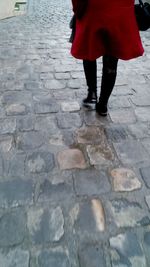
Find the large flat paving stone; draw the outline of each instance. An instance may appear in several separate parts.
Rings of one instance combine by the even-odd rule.
[[[0,247],[7,247],[21,244],[23,241],[25,237],[26,233],[26,216],[23,210],[19,209],[8,212],[4,214],[0,216]]]
[[[66,179],[65,176],[61,175],[60,177],[55,177],[53,181],[51,182],[48,180],[47,179],[42,182],[39,188],[39,192],[37,198],[38,196],[38,202],[42,202],[50,200],[54,202],[57,201],[57,202],[62,200],[66,200],[70,198],[70,196],[74,194],[73,189],[72,180],[70,181],[66,182],[62,179]],[[68,179],[70,180],[70,178]]]
[[[146,161],[147,160],[149,160],[149,156],[145,149],[141,143],[142,142],[129,140],[127,141],[120,142],[118,143],[114,143],[114,147],[116,151],[118,157],[122,162],[124,164],[128,164],[130,165]]]
[[[86,170],[80,170],[75,172],[73,176],[75,189],[77,195],[88,195],[88,196],[104,194],[110,191],[111,187],[106,173],[102,171],[97,171],[93,169],[88,169]]]
[[[28,218],[27,223],[30,235],[30,238],[33,244],[44,244],[52,242],[58,242],[63,237],[64,233],[64,218],[62,210],[58,205],[56,208],[47,209],[39,208],[31,208],[28,212]]]
[[[81,247],[80,248],[78,253],[79,257],[79,260],[80,266],[87,267],[106,267],[106,264],[104,252],[103,248],[92,244],[88,244]]]
[[[47,173],[53,169],[55,165],[54,161],[54,157],[52,153],[44,151],[37,151],[39,152],[34,152],[28,155],[27,159],[26,160],[26,171],[30,173]]]
[[[142,208],[139,203],[135,202],[130,202],[126,199],[122,198],[123,199],[115,199],[108,203],[109,210],[110,214],[111,212],[112,219],[116,225],[116,226],[120,228],[125,227],[132,227],[149,225],[150,221],[149,215],[148,215],[146,210],[142,209]]]
[[[75,113],[66,113],[64,117],[64,114],[57,115],[57,119],[58,127],[61,129],[66,129],[77,128],[81,127],[82,123],[81,116],[80,118],[79,114]]]
[[[0,251],[0,257],[1,267],[29,267],[29,252],[27,250],[23,250],[19,248],[15,248],[17,249],[11,250],[8,252],[7,253]]]
[[[0,119],[0,134],[10,134],[15,132],[16,128],[16,119],[14,118],[9,119],[11,118],[6,118],[4,119]]]
[[[57,158],[59,165],[60,169],[63,170],[76,169],[74,168],[80,169],[84,169],[86,168],[86,164],[83,153],[78,149],[67,149],[58,153]]]
[[[70,265],[69,260],[67,254],[64,249],[59,248],[55,248],[57,249],[45,250],[41,251],[38,256],[38,267],[67,267],[71,267],[71,263]]]
[[[19,179],[15,179],[15,180],[8,181],[4,181],[0,183],[0,207],[3,208],[12,207],[16,207],[22,205],[32,204],[33,203],[33,199],[34,185],[32,181],[31,180],[27,180],[27,181]]]
[[[146,167],[144,167],[140,169],[140,172],[143,179],[147,187],[150,188],[150,166]]]
[[[45,141],[43,135],[38,132],[31,131],[33,132],[29,132],[21,133],[18,135],[16,140],[17,148],[21,150],[30,150],[35,149],[41,147],[44,143]]]
[[[85,201],[78,206],[79,207],[75,206],[76,212],[74,213],[75,217],[73,215],[74,221],[73,219],[75,230],[76,232],[79,240],[83,241],[87,240],[87,243],[89,240],[94,242],[100,240],[101,235],[105,230],[106,227],[105,214],[102,202],[98,199],[97,198],[93,198],[93,199],[89,201]]]
[[[140,242],[135,234],[131,232],[125,232],[127,233],[120,234],[117,236],[110,238],[110,245],[112,249],[111,252],[112,266],[115,267],[123,267],[121,266],[127,267],[131,267],[129,266],[136,267],[138,266],[143,267],[147,267],[146,259],[144,254],[142,246]]]

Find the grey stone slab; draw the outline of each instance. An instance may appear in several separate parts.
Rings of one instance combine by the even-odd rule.
[[[0,157],[0,176],[3,176],[4,166],[4,164],[3,159],[1,154]]]
[[[34,244],[40,244],[52,242],[58,242],[63,237],[64,233],[64,217],[62,211],[62,210],[58,205],[56,208],[50,209],[43,209],[41,208],[37,209],[33,208],[28,211],[28,223],[27,223],[31,239]]]
[[[26,231],[26,218],[25,214],[23,210],[18,209],[1,215],[0,220],[0,247],[7,247],[21,244],[23,241],[25,237]]]
[[[39,118],[38,116],[35,122],[35,130],[38,131],[47,132],[50,134],[48,135],[57,134],[59,131],[57,124],[57,120],[56,122],[55,117],[51,116],[46,116],[46,115],[43,117],[39,116]]]
[[[150,165],[149,167],[145,167],[140,169],[141,174],[144,181],[147,187],[150,188]]]
[[[14,144],[13,142],[14,140],[13,141],[13,136],[9,135],[4,135],[0,136],[0,151],[3,153],[9,152],[12,148]]]
[[[32,204],[33,202],[33,198],[34,186],[32,181],[30,180],[26,181],[19,179],[15,179],[17,180],[5,181],[0,183],[0,207],[3,208],[12,207],[16,207],[22,205]]]
[[[74,178],[74,182],[75,190],[77,195],[91,195],[89,196],[96,195],[105,194],[105,193],[110,191],[111,187],[106,173],[102,171],[98,171],[89,169],[89,170],[80,171],[76,171],[73,176]]]
[[[33,90],[39,90],[41,88],[41,84],[38,82],[32,81],[28,81],[24,83],[24,87],[26,90],[33,91],[31,90],[35,91]]]
[[[71,101],[73,102],[70,101],[68,102],[61,102],[61,108],[63,112],[70,112],[79,111],[80,110],[80,106],[78,102],[76,101]]]
[[[79,255],[79,260],[80,266],[89,267],[106,267],[105,256],[104,257],[104,252],[103,248],[98,246],[94,245],[87,244],[80,248],[78,253]]]
[[[80,114],[74,113],[66,113],[65,116],[63,114],[57,115],[57,117],[58,127],[62,129],[69,129],[74,128],[81,127],[82,123],[82,121],[79,115]]]
[[[73,196],[73,188],[72,183],[67,183],[63,181],[62,180],[62,174],[60,174],[60,178],[58,178],[56,179],[60,182],[58,184],[54,184],[51,182],[47,180],[44,180],[40,186],[39,191],[38,198],[38,202],[41,202],[49,200],[57,201],[60,200],[64,200],[68,199],[72,194]]]
[[[144,251],[147,261],[147,267],[150,261],[150,252],[149,254],[150,248],[150,232],[148,228],[144,233],[143,236],[143,243]]]
[[[69,80],[69,83],[68,81],[67,86],[71,89],[77,89],[81,87],[81,83],[80,83],[79,79],[71,79],[73,80]]]
[[[43,136],[43,135],[38,132],[31,131],[33,132],[29,132],[21,133],[18,135],[16,140],[17,148],[21,150],[30,150],[41,147],[44,144],[45,140]]]
[[[17,129],[22,132],[25,131],[30,131],[34,130],[35,119],[32,117],[31,116],[29,117],[26,116],[26,117],[17,118]]]
[[[55,165],[54,161],[54,157],[52,153],[48,152],[38,151],[40,152],[34,152],[27,157],[26,162],[26,170],[31,173],[47,173],[53,169]]]
[[[133,227],[138,226],[149,225],[150,221],[150,219],[148,215],[144,209],[143,210],[139,203],[135,202],[130,202],[126,199],[122,198],[123,199],[115,199],[110,202],[109,203],[108,205],[112,215],[114,221],[118,228],[127,227]]]
[[[104,232],[105,228],[106,228],[105,215],[104,209],[102,203],[99,199],[95,198],[97,199],[92,199],[91,201],[87,200],[82,202],[77,209],[76,219],[75,218],[74,224],[75,230],[79,240],[89,242],[87,241],[94,242],[99,241],[103,232]]]
[[[32,98],[32,94],[29,92],[25,92],[15,91],[15,88],[13,92],[7,92],[3,94],[2,99],[2,103],[6,105],[19,104],[28,104],[28,106],[31,102]]]
[[[150,137],[150,125],[145,123],[141,123],[137,122],[139,123],[132,124],[128,126],[129,134],[133,136],[135,138],[143,139],[144,138]]]
[[[8,116],[23,115],[25,115],[29,113],[29,107],[27,105],[20,103],[17,103],[9,105],[5,108],[6,110],[7,117]]]
[[[106,123],[106,124],[110,121],[109,116],[105,117],[101,117],[96,114],[95,111],[91,110],[90,111],[86,109],[84,115],[84,120],[86,125],[89,126],[99,126],[104,124],[102,123]]]
[[[5,157],[4,162],[5,163],[7,163],[5,167],[5,172],[7,172],[7,174],[11,177],[22,177],[24,176],[25,164],[26,155],[24,153],[20,153],[13,151],[15,152],[8,157],[8,155]],[[9,167],[6,167],[7,166]]]
[[[58,249],[54,249],[56,250],[45,250],[41,251],[41,252],[38,257],[38,267],[56,267],[71,267],[70,263],[65,251]]]
[[[150,119],[149,115],[150,113],[150,107],[139,107],[135,109],[135,113],[137,118],[140,122],[147,122],[148,121],[149,123]]]
[[[150,156],[150,138],[145,138],[147,139],[142,140],[142,143],[145,148],[145,149],[149,154]]]
[[[122,163],[131,165],[134,164],[138,163],[143,162],[149,159],[149,155],[148,154],[142,145],[141,143],[142,142],[129,140],[127,141],[116,143],[114,143],[114,147],[116,151],[118,157],[122,162]]]
[[[132,267],[142,266],[140,267],[146,267],[147,265],[145,256],[143,250],[142,245],[135,234],[131,232],[127,232],[123,234],[120,234],[117,236],[111,238],[110,241],[110,245],[112,249],[111,253],[112,265],[114,267],[118,267],[122,266],[127,267],[133,266]]]
[[[45,88],[51,90],[55,90],[64,89],[66,86],[66,82],[63,80],[59,81],[61,80],[57,80],[53,79],[54,80],[46,81],[45,86]]]
[[[52,73],[41,73],[40,75],[40,79],[43,80],[49,80],[54,79],[54,74]]]
[[[146,106],[150,106],[150,94],[145,93],[142,95],[140,94],[132,97],[131,95],[130,98],[134,105],[135,104],[137,106],[141,106],[142,107]]]
[[[5,118],[7,119],[0,119],[0,134],[7,134],[14,133],[16,129],[16,119],[14,118],[9,119],[11,118]]]
[[[55,73],[55,78],[58,80],[62,80],[63,79],[67,80],[70,79],[70,73]]]
[[[121,109],[111,110],[110,108],[109,112],[111,119],[114,123],[125,123],[123,124],[135,123],[136,121],[136,117],[132,109],[126,108],[127,109],[123,108],[125,109]]]
[[[119,124],[118,125],[114,125],[106,126],[105,128],[105,132],[108,139],[113,142],[118,142],[123,141],[129,138],[128,137],[127,127],[123,126]]]
[[[19,248],[19,249],[10,250],[10,251],[6,253],[1,251],[0,252],[0,258],[1,266],[4,267],[29,267],[29,252],[27,250],[23,250]]]
[[[127,96],[121,96],[113,97],[113,95],[110,99],[109,106],[111,109],[127,108],[129,108],[131,107],[131,104],[128,99]]]
[[[55,102],[52,98],[51,100],[38,102],[35,102],[34,106],[34,110],[36,114],[40,114],[51,113],[55,113],[59,111],[59,106],[56,101]]]
[[[65,90],[65,94],[64,95],[64,91],[60,90],[62,91],[59,90],[59,91],[54,90],[56,91],[53,91],[53,95],[55,99],[61,101],[61,100],[64,101],[70,101],[75,100],[75,101],[77,100],[75,94],[75,89],[74,91],[66,88]]]

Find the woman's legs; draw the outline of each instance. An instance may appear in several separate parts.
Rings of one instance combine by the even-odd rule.
[[[83,64],[84,70],[86,81],[88,88],[88,93],[87,97],[83,100],[83,104],[95,104],[97,101],[97,64],[96,60],[92,61],[87,60],[83,60]]]
[[[118,59],[114,57],[105,55],[107,56],[103,56],[103,67],[102,76],[101,89],[99,101],[96,105],[96,110],[99,115],[107,116],[107,104],[110,96],[114,87],[116,79],[117,73],[117,71]]]

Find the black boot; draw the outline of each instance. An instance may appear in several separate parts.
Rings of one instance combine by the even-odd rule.
[[[107,108],[108,101],[114,87],[116,79],[117,73],[117,69],[118,59],[113,57],[108,56],[104,56],[103,59],[103,70],[101,87],[101,91],[99,100],[97,104],[96,105],[96,111],[99,115],[103,116],[107,116],[108,109]]]
[[[83,105],[88,106],[86,105],[92,104],[96,104],[97,100],[97,65],[96,60],[94,61],[83,60],[83,64],[85,76],[88,88],[88,93],[86,98],[84,99],[83,100]]]

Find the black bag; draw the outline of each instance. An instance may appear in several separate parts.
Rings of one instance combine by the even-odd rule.
[[[150,27],[150,4],[146,2],[144,3],[141,1],[143,0],[139,0],[139,4],[135,4],[135,13],[138,26],[139,30],[141,31],[145,31],[149,29]]]

